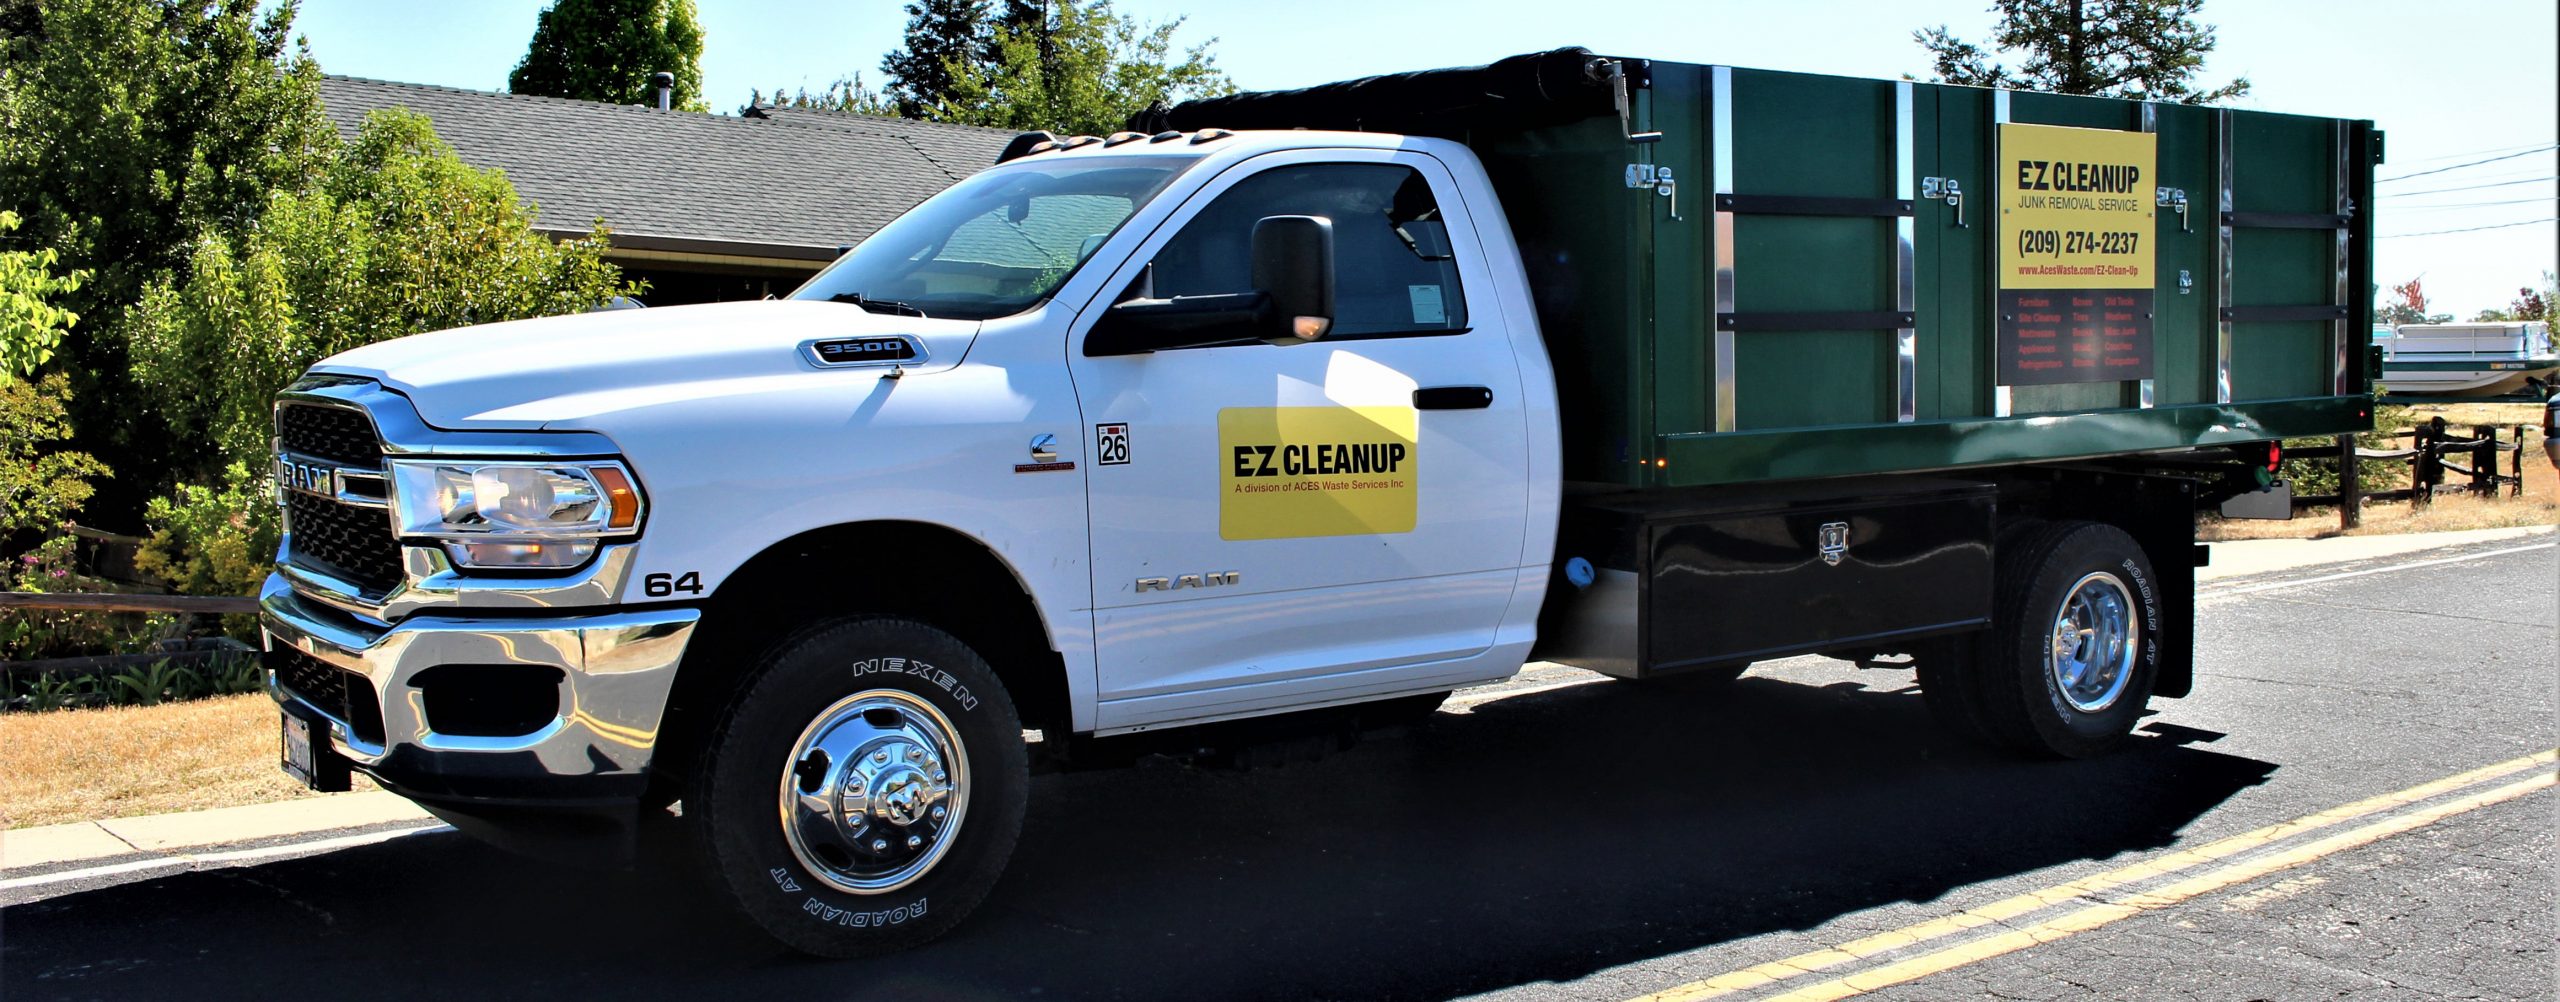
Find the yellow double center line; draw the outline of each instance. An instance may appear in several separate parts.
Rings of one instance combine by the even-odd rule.
[[[2547,750],[2157,857],[2137,864],[2008,898],[1947,916],[1645,995],[1633,1002],[1695,1002],[1760,989],[1803,976],[1868,961],[1886,953],[2006,921],[2056,905],[2262,849],[2280,841],[2425,801],[2443,794],[2542,766],[2542,774],[2203,873],[2156,889],[2085,907],[2046,921],[1787,992],[1770,1001],[1807,1002],[1845,998],[2070,936],[2459,814],[2551,787],[2556,779],[2548,768],[2560,759],[2560,750]]]

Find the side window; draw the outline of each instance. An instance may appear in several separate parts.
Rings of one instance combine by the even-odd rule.
[[[1250,290],[1250,238],[1256,221],[1272,215],[1315,215],[1332,220],[1335,249],[1337,315],[1330,338],[1449,333],[1466,329],[1465,304],[1445,222],[1423,175],[1409,167],[1391,164],[1328,164],[1274,168],[1244,179],[1218,197],[1169,241],[1152,261],[1153,294],[1158,297],[1229,294]]]

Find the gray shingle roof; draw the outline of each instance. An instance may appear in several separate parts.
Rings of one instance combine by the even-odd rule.
[[[430,117],[437,132],[471,165],[504,170],[521,195],[538,206],[537,226],[562,235],[584,233],[598,216],[613,230],[618,247],[822,260],[873,232],[915,203],[992,163],[1012,134],[1001,130],[836,113],[777,109],[758,119],[330,76],[321,83],[325,110],[343,134],[351,135],[372,110],[402,106]]]

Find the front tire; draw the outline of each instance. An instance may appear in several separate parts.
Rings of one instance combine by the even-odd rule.
[[[1009,859],[1026,811],[1029,769],[1018,713],[992,669],[971,649],[944,631],[910,620],[864,616],[814,627],[778,645],[759,667],[757,676],[712,734],[686,812],[699,818],[710,866],[741,914],[794,950],[827,957],[863,956],[915,946],[949,931],[984,899]]]

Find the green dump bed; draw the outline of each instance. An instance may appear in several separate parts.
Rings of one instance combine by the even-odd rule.
[[[2351,431],[2369,427],[2370,202],[2382,139],[2367,121],[1601,57],[1570,48],[1494,64],[1187,103],[1155,123],[1187,128],[1346,127],[1460,138],[1485,162],[1521,245],[1563,397],[1568,479],[1635,486],[1699,485],[2062,460]]]

